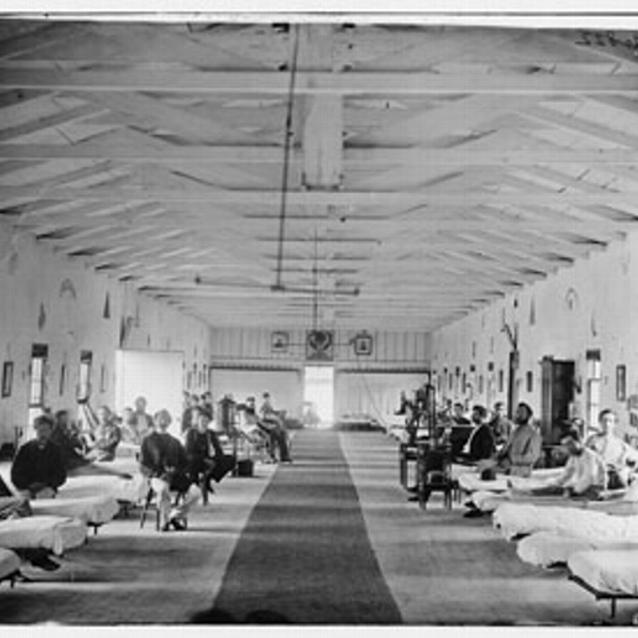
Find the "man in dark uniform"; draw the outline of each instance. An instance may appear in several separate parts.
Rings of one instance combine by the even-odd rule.
[[[50,440],[54,423],[52,417],[44,414],[37,417],[34,421],[34,427],[36,434],[36,438],[26,443],[19,448],[11,468],[11,480],[22,496],[26,498],[53,498],[59,488],[67,479],[64,455],[58,446]]]
[[[288,439],[288,434],[282,422],[278,411],[275,410],[272,404],[270,394],[266,392],[262,394],[263,402],[259,410],[261,418],[258,422],[258,426],[268,433],[271,442],[270,446],[271,460],[291,463],[292,461],[289,450]],[[276,450],[280,451],[278,459]]]
[[[187,432],[185,446],[188,463],[188,469],[191,479],[196,483],[200,478],[203,487],[204,503],[206,503],[206,496],[208,491],[214,494],[214,490],[210,484],[211,479],[219,482],[235,465],[235,459],[233,455],[225,454],[216,433],[208,427],[211,419],[207,410],[201,406],[193,410],[194,423]]]
[[[149,478],[151,488],[155,493],[157,498],[162,531],[168,531],[172,525],[177,531],[185,529],[188,510],[197,498],[197,493],[190,490],[191,482],[188,472],[188,462],[184,447],[178,439],[169,434],[167,430],[171,422],[171,417],[168,411],[164,409],[154,415],[155,430],[144,438],[142,442],[140,457],[140,470],[143,475]],[[181,493],[185,496],[179,505],[172,506],[170,493],[172,489]]]

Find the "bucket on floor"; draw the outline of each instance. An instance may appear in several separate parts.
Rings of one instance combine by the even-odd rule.
[[[237,476],[244,477],[253,477],[254,464],[252,459],[242,459],[237,462],[236,471],[237,469]]]

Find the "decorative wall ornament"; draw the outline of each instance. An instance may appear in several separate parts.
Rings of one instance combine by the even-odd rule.
[[[271,353],[276,354],[286,353],[288,350],[290,342],[290,337],[289,332],[283,331],[275,331],[271,333]]]
[[[598,333],[597,332],[597,325],[595,313],[596,312],[592,311],[590,319],[590,329],[592,337],[596,337]]]
[[[372,335],[371,335],[365,331],[362,331],[355,336],[353,344],[354,348],[354,354],[357,356],[368,356],[372,355],[373,343]]]
[[[107,391],[107,377],[108,379],[107,370],[105,364],[101,364],[100,371],[100,392],[103,393]]]
[[[536,315],[535,300],[533,296],[531,300],[530,307],[529,324],[533,326],[534,325],[536,324]]]
[[[312,330],[307,332],[306,339],[306,359],[310,361],[331,361],[334,357],[334,332],[326,330]]]
[[[10,255],[8,261],[8,272],[10,275],[14,275],[18,267],[19,263],[19,256],[17,251],[13,251]]]
[[[67,368],[66,363],[62,363],[60,369],[59,388],[59,396],[63,396],[65,391],[66,386],[66,382]]]
[[[46,322],[47,318],[45,309],[44,304],[42,301],[40,304],[38,318],[38,328],[41,332],[42,331],[46,324]]]
[[[577,309],[579,301],[578,293],[572,286],[566,291],[564,300],[566,306],[569,311],[573,311]]]
[[[77,299],[77,295],[75,287],[71,279],[66,278],[61,282],[59,293],[59,297],[66,297],[74,299]]]

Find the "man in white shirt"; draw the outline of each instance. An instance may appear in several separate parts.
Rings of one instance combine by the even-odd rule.
[[[571,428],[564,433],[560,442],[569,454],[569,458],[561,475],[549,482],[543,487],[531,491],[533,495],[547,495],[562,493],[567,496],[593,499],[598,498],[605,488],[607,480],[605,464],[599,454],[583,445],[580,439],[580,432],[575,428]]]
[[[630,477],[638,465],[638,451],[623,441],[616,433],[617,417],[613,410],[605,409],[600,412],[599,419],[599,428],[598,432],[589,437],[586,443],[586,447],[598,453],[602,458],[607,468],[608,480],[608,488],[614,489],[627,487],[630,482]]]

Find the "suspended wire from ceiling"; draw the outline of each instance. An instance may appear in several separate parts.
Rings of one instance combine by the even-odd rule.
[[[285,124],[284,157],[282,175],[281,195],[279,221],[279,230],[275,290],[283,290],[282,276],[283,264],[283,254],[285,238],[285,230],[286,208],[289,174],[290,152],[293,137],[292,120],[294,101],[294,94],[297,66],[299,42],[299,25],[295,25],[293,37],[293,46],[288,96],[286,120]]]

